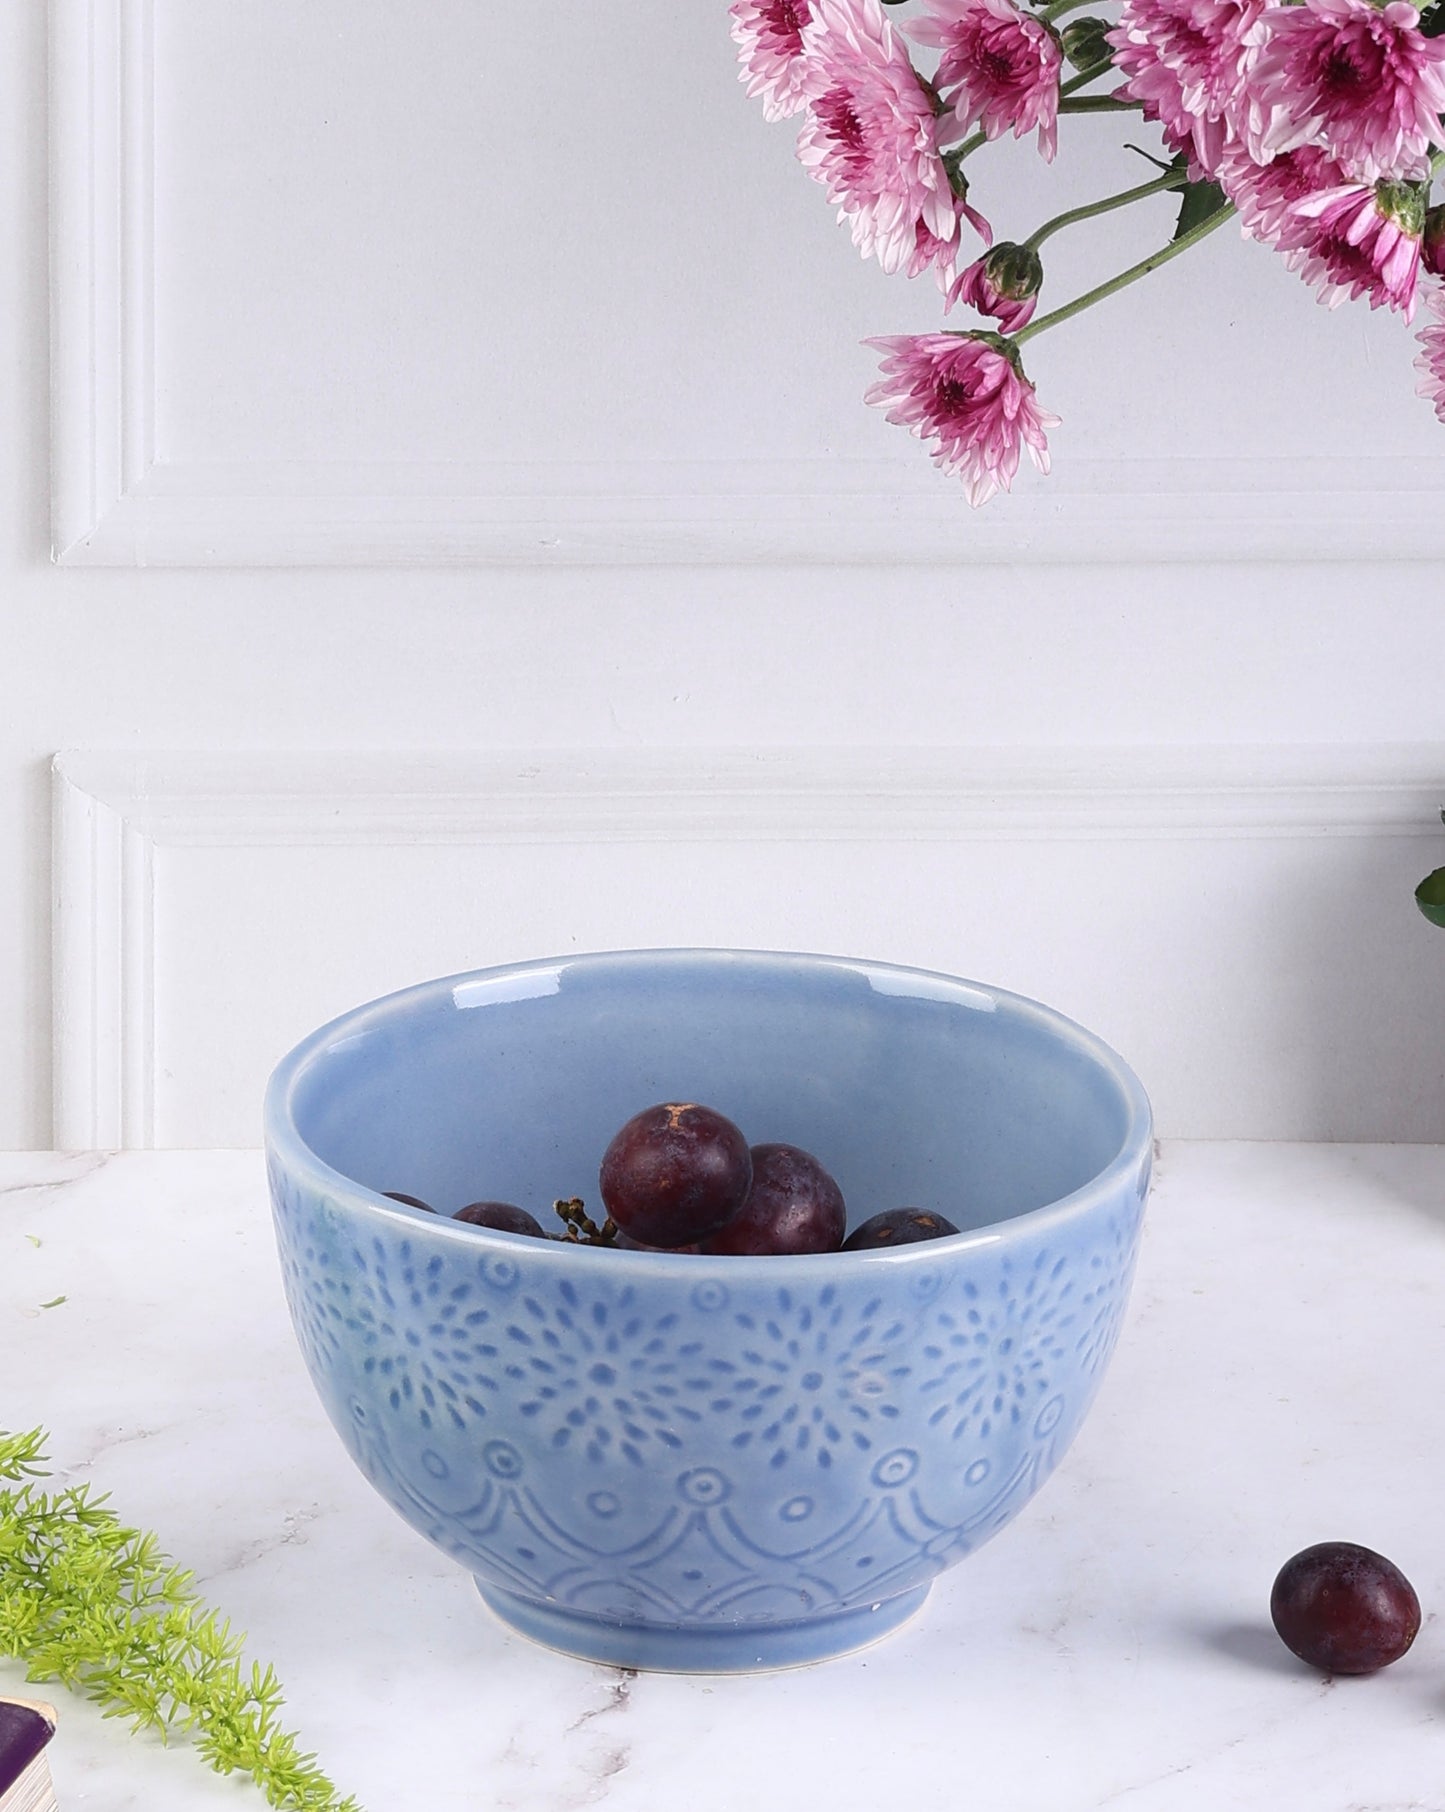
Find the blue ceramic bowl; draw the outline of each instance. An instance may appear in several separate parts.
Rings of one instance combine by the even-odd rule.
[[[486,1601],[506,1623],[557,1648],[629,1668],[732,1672],[814,1661],[874,1641],[917,1609],[935,1576],[1005,1527],[1050,1475],[1084,1418],[1119,1332],[1136,1253],[1152,1150],[1149,1103],[1131,1070],[1091,1034],[1038,1003],[947,976],[852,959],[718,950],[667,950],[569,957],[436,980],[358,1008],[307,1038],[274,1071],[264,1111],[268,1166],[286,1292],[304,1357],[332,1422],[375,1489],[417,1530],[474,1574]],[[639,1108],[664,1099],[702,1100],[735,1120],[751,1142],[788,1141],[814,1152],[839,1180],[855,1225],[881,1209],[909,1204],[939,1211],[963,1229],[957,1236],[886,1251],[758,1258],[622,1251],[491,1232],[386,1200],[400,1190],[448,1213],[476,1198],[513,1200],[553,1224],[553,1200],[580,1195],[599,1221],[598,1164],[612,1133]]]

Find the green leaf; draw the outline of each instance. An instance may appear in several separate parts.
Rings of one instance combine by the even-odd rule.
[[[1221,186],[1213,180],[1187,183],[1181,192],[1181,206],[1173,238],[1180,239],[1227,204],[1227,198]]]
[[[1438,926],[1445,926],[1445,868],[1438,868],[1419,883],[1415,891],[1416,902],[1424,916],[1432,923]]]
[[[46,1472],[44,1432],[39,1429],[20,1434],[0,1430],[0,1478],[15,1482],[0,1488],[0,1652],[24,1659],[30,1681],[59,1681],[98,1702],[107,1717],[125,1718],[138,1730],[191,1735],[202,1755],[220,1772],[244,1771],[279,1812],[360,1812],[354,1797],[343,1797],[316,1763],[276,1721],[282,1695],[272,1670],[243,1666],[244,1638],[197,1596],[193,1575],[162,1554],[156,1535],[127,1527],[82,1485],[47,1494],[26,1478]]]

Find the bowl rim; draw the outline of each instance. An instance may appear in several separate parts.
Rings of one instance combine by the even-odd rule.
[[[606,964],[642,967],[662,961],[728,963],[742,960],[785,967],[840,968],[944,989],[961,1003],[973,993],[981,1010],[1006,1010],[1041,1027],[1088,1057],[1114,1084],[1126,1108],[1126,1128],[1113,1159],[1077,1189],[1035,1209],[950,1236],[891,1249],[787,1255],[788,1276],[802,1278],[813,1270],[922,1264],[949,1252],[989,1245],[1081,1217],[1134,1180],[1141,1198],[1146,1194],[1153,1161],[1153,1116],[1148,1096],[1131,1066],[1103,1038],[1056,1009],[1021,993],[936,970],[879,959],[823,953],[726,946],[660,946],[568,953],[461,971],[409,984],[355,1005],[308,1033],[275,1064],[267,1083],[263,1105],[263,1141],[269,1170],[273,1159],[318,1190],[343,1199],[374,1217],[480,1248],[515,1254],[522,1248],[539,1262],[623,1264],[633,1273],[661,1267],[676,1278],[702,1269],[716,1277],[720,1255],[643,1251],[536,1238],[455,1222],[448,1216],[399,1204],[326,1163],[299,1134],[292,1109],[295,1089],[307,1069],[341,1039],[355,1037],[412,1006],[470,985],[504,985],[508,979]],[[725,1256],[729,1277],[763,1263],[774,1280],[778,1257]]]

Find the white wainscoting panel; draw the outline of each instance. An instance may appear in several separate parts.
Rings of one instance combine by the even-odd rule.
[[[865,337],[943,326],[936,290],[866,266],[793,156],[791,128],[767,124],[737,84],[724,0],[684,6],[566,0],[506,20],[471,0],[306,0],[51,0],[54,556],[70,564],[959,562],[1438,557],[1445,549],[1445,438],[1415,391],[1409,330],[1359,307],[1328,314],[1274,256],[1230,231],[1027,350],[1041,402],[1061,416],[1052,478],[1021,472],[1015,493],[974,514],[920,446],[860,400],[877,369]],[[1138,178],[1114,121],[1076,118],[1052,167],[1012,142],[976,159],[975,197],[1005,237]],[[1062,301],[1169,238],[1168,198],[1051,241],[1049,278]]]
[[[1166,1136],[1418,1140],[1445,1139],[1445,939],[1414,908],[1413,884],[1445,856],[1438,812],[1445,747],[1358,749],[552,751],[424,756],[65,752],[55,760],[55,1142],[62,1147],[255,1145],[264,1080],[276,1058],[310,1028],[365,998],[440,973],[587,948],[711,945],[828,950],[936,967],[1042,998],[1102,1033],[1137,1066]]]

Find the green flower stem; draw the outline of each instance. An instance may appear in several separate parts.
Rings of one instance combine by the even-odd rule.
[[[942,159],[946,167],[950,169],[951,176],[957,174],[959,167],[966,158],[987,142],[987,135],[980,129],[966,139],[956,148],[942,153]]]
[[[1048,237],[1065,227],[1154,195],[1182,187],[1188,182],[1187,171],[1178,168],[1164,175],[1089,204],[1084,204],[1064,212],[1044,223],[1022,244],[1035,251]]]
[[[1068,99],[1080,89],[1113,69],[1114,65],[1110,59],[1106,58],[1079,72],[1060,85],[1059,96],[1061,101]]]
[[[1121,99],[1108,95],[1073,95],[1059,99],[1058,112],[1076,114],[1139,110],[1143,107],[1141,102]]]
[[[1052,3],[1043,8],[1036,16],[1044,23],[1051,23],[1056,19],[1071,11],[1077,10],[1082,5],[1089,4],[1091,0],[1052,0]]]
[[[1209,215],[1195,227],[1145,259],[1065,305],[1033,320],[1011,337],[1017,346],[1039,333],[1059,324],[1150,273],[1192,247],[1236,213],[1233,204],[1227,204]]]

